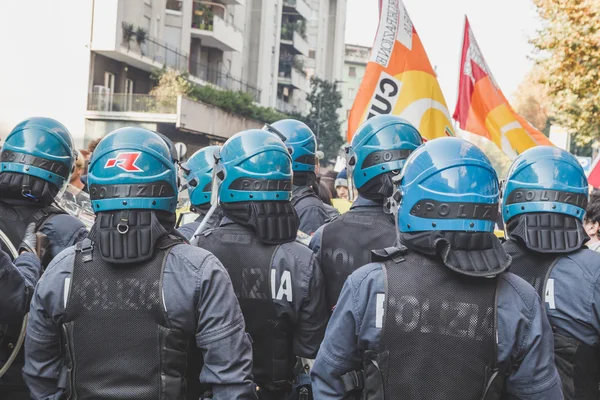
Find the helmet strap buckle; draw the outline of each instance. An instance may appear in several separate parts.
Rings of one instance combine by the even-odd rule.
[[[122,235],[126,235],[129,230],[129,223],[128,225],[129,219],[128,220],[129,215],[127,214],[129,214],[128,210],[121,212],[121,216],[120,221],[117,225],[117,231]]]

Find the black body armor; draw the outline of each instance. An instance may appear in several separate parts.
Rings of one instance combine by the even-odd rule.
[[[599,384],[600,380],[600,348],[587,345],[571,337],[567,337],[554,332],[555,361],[562,383],[563,393],[566,400],[600,400]],[[519,276],[528,282],[535,288],[543,302],[545,302],[548,280],[554,267],[564,254],[538,253],[521,246],[513,240],[508,240],[504,245],[507,252],[511,255],[513,260],[510,268],[511,272]]]
[[[181,399],[186,397],[186,360],[189,343],[193,340],[180,330],[172,328],[166,313],[162,293],[162,285],[165,259],[172,247],[184,242],[180,239],[170,235],[157,242],[153,258],[137,264],[117,265],[105,262],[88,239],[78,243],[66,309],[62,327],[67,356],[67,397],[74,399],[149,399],[154,398]]]
[[[62,214],[66,214],[66,212],[58,207],[53,205],[42,208],[31,206],[21,206],[11,205],[0,202],[0,229],[8,238],[14,247],[18,250],[23,236],[29,224],[35,222],[37,232],[53,215]],[[4,251],[10,254],[2,240],[0,240],[0,245]],[[43,260],[48,262],[51,260]]]
[[[65,211],[55,206],[51,206],[40,208],[33,206],[23,206],[9,205],[0,201],[0,229],[6,236],[14,248],[18,250],[27,227],[30,223],[35,222],[37,231],[54,215],[67,213]],[[21,348],[10,368],[0,380],[0,393],[5,393],[13,390],[23,393],[22,398],[29,398],[28,390],[22,376],[21,371],[24,365],[24,350]],[[9,358],[14,349],[19,337],[21,329],[22,321],[20,320],[8,325],[0,325],[0,367]],[[8,255],[12,257],[11,253],[2,239],[0,239],[0,246]],[[46,266],[50,260],[43,260]]]
[[[294,327],[291,321],[278,316],[272,298],[272,273],[271,268],[273,256],[279,245],[265,244],[258,240],[255,232],[250,228],[235,224],[228,224],[208,232],[200,236],[199,246],[213,253],[222,263],[229,274],[245,320],[246,328],[252,339],[253,355],[253,371],[254,381],[261,387],[271,392],[287,392],[291,387],[295,362],[293,350],[293,339]]]
[[[384,262],[385,291],[384,313],[382,319],[382,352],[367,351],[364,360],[364,389],[361,398],[365,400],[399,399],[416,400],[444,399],[449,400],[483,400],[500,399],[504,386],[504,376],[497,364],[496,333],[497,286],[498,278],[485,278],[462,275],[451,270],[438,261],[415,252],[397,252]]]
[[[320,264],[325,278],[328,309],[332,310],[336,303],[347,277],[360,267],[371,262],[371,250],[394,246],[396,239],[396,229],[393,215],[384,213],[382,206],[361,207],[361,211],[351,210],[325,225],[322,236]]]

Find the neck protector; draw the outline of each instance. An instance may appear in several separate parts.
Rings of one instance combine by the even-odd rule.
[[[175,214],[149,210],[118,210],[98,213],[94,224],[88,237],[98,245],[102,259],[110,264],[119,264],[138,263],[149,259],[153,256],[156,244],[161,239],[173,231],[175,223]]]
[[[382,202],[386,199],[392,196],[394,192],[394,185],[392,181],[392,176],[397,175],[393,172],[389,172],[384,174],[379,175],[371,179],[360,188],[359,187],[358,191],[361,196],[373,201]]]
[[[37,205],[46,206],[52,204],[59,191],[58,187],[48,181],[39,178],[34,176],[11,172],[4,172],[0,174],[0,192],[3,199],[8,198],[20,200],[26,200],[30,203],[34,203]]]
[[[523,245],[530,250],[540,253],[553,253],[558,254],[569,253],[580,249],[589,239],[580,220],[574,217],[565,214],[549,213],[533,213],[529,214],[522,214],[512,219],[507,223],[506,228],[509,237]]]
[[[317,181],[315,172],[299,171],[295,171],[293,174],[293,185],[300,187],[308,186],[313,187],[317,186]]]
[[[503,247],[499,240],[493,233],[483,232],[455,232],[431,231],[430,232],[400,233],[400,242],[410,249],[426,255],[437,257],[442,261],[445,266],[458,273],[465,275],[477,277],[493,277],[507,270],[512,260]]]
[[[263,201],[259,202],[221,203],[224,215],[239,224],[253,228],[261,242],[267,244],[280,244],[294,241],[296,238],[299,224],[299,220],[293,205],[288,201]]]
[[[219,205],[214,212],[208,222],[208,226],[213,227],[217,226],[223,218],[223,212],[221,206]],[[199,215],[196,221],[200,222],[204,219],[211,207],[210,203],[197,207],[192,207],[189,209]]]

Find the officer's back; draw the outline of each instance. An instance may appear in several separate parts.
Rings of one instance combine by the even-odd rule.
[[[405,164],[400,187],[401,198],[398,213],[401,246],[373,252],[378,262],[361,267],[350,276],[345,284],[327,330],[325,338],[312,371],[313,391],[318,399],[339,399],[346,398],[419,400],[440,399],[488,400],[501,398],[558,400],[562,398],[559,378],[553,360],[551,329],[537,295],[525,281],[506,271],[511,261],[493,232],[499,194],[498,179],[488,159],[476,146],[456,138],[433,140],[414,151]]]
[[[218,177],[222,180],[218,191],[221,207],[225,217],[218,228],[204,232],[198,238],[198,245],[214,253],[224,265],[230,276],[246,322],[247,330],[252,339],[254,354],[253,376],[259,386],[259,399],[286,399],[290,392],[296,357],[315,358],[327,323],[322,274],[311,251],[305,246],[295,242],[298,225],[297,216],[289,200],[292,174],[290,157],[285,146],[278,137],[268,131],[250,130],[235,135],[223,145],[216,168]]]
[[[600,305],[600,254],[585,248],[584,243],[589,239],[582,224],[587,201],[588,183],[584,172],[576,158],[566,151],[552,147],[538,147],[526,151],[516,158],[509,171],[504,192],[503,213],[508,239],[504,246],[513,259],[511,271],[528,281],[537,291],[545,305],[549,321],[553,328],[557,368],[560,374],[566,399],[600,399],[598,387],[600,380],[600,314],[596,311]]]
[[[307,125],[299,121],[291,119],[284,119],[267,126],[267,129],[279,135],[284,141],[292,157],[293,181],[293,188],[291,201],[299,218],[299,230],[309,235],[314,234],[320,226],[324,225],[327,221],[339,215],[336,209],[324,203],[315,191],[319,186],[315,174],[317,162],[316,154],[317,142],[315,135]]]
[[[55,199],[68,182],[76,158],[71,135],[61,123],[49,118],[37,117],[28,119],[20,123],[11,131],[3,145],[0,158],[0,246],[6,251],[11,247],[18,250],[29,226],[33,229],[30,233],[31,238],[37,235],[46,236],[37,241],[40,245],[47,242],[40,250],[41,261],[44,267],[48,265],[51,259],[64,249],[72,245],[87,235],[87,230],[81,221],[69,215],[55,204]],[[22,349],[9,369],[0,379],[0,391],[6,399],[28,399],[29,395],[20,371],[24,363]],[[22,278],[17,275],[3,289],[0,296],[14,296],[25,299],[18,309],[28,310],[31,291],[42,271],[31,270]],[[12,353],[17,350],[21,331],[20,320],[0,327],[0,369],[10,358]],[[25,296],[24,290],[29,291]]]
[[[226,272],[212,254],[187,244],[185,239],[173,233],[177,198],[176,169],[164,140],[155,133],[139,128],[123,128],[106,136],[97,147],[91,160],[88,178],[92,203],[97,216],[88,238],[63,252],[54,259],[34,293],[26,341],[26,361],[24,376],[35,398],[58,398],[63,395],[83,399],[107,399],[198,398],[200,393],[185,389],[198,386],[186,380],[187,367],[195,354],[204,358],[204,367],[198,376],[189,378],[211,385],[215,399],[255,399],[254,386],[251,380],[251,346],[244,332],[243,319]]]
[[[351,145],[347,150],[348,156],[347,164],[350,177],[349,193],[354,193],[354,187],[358,189],[359,196],[349,211],[323,226],[314,235],[309,246],[316,254],[325,277],[328,308],[332,310],[335,305],[346,278],[357,268],[370,262],[372,249],[394,246],[397,234],[392,211],[384,208],[384,201],[392,196],[394,187],[392,177],[400,172],[408,155],[422,143],[421,135],[408,121],[392,115],[381,115],[369,119],[359,128],[353,137]]]

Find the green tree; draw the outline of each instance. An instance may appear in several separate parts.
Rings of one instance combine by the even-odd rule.
[[[327,81],[316,77],[311,77],[311,91],[307,96],[307,100],[311,106],[308,115],[304,118],[304,122],[311,128],[317,137],[319,145],[319,149],[323,151],[325,155],[324,161],[333,160],[336,158],[344,141],[340,132],[340,124],[338,116],[338,111],[342,106],[341,100],[342,96],[337,87],[336,83]]]
[[[600,92],[598,88],[600,80],[600,0],[533,0],[545,24],[532,42],[543,57],[538,63],[544,73],[539,82],[547,85],[552,103],[551,114],[559,125],[569,130],[574,134],[576,142],[581,145],[586,144],[600,136]]]

